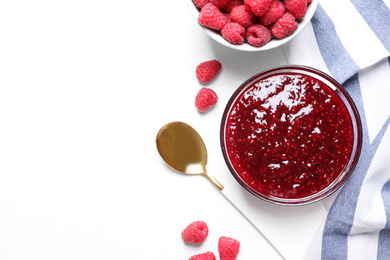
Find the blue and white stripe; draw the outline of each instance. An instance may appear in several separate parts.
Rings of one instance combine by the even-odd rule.
[[[390,0],[325,0],[320,2],[310,25],[306,28],[288,45],[284,49],[289,63],[307,65],[321,70],[331,75],[342,84],[352,97],[358,108],[363,123],[363,147],[360,159],[352,175],[335,199],[329,211],[327,218],[319,230],[306,254],[306,259],[390,259],[390,103]]]

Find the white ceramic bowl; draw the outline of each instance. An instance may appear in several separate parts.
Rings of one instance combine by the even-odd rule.
[[[199,9],[195,5],[192,0],[187,0],[188,5],[191,12],[196,21],[204,30],[209,37],[221,44],[230,48],[242,51],[260,51],[269,50],[283,45],[288,42],[301,32],[304,28],[310,21],[313,16],[318,5],[318,0],[313,0],[308,7],[307,13],[304,18],[299,20],[298,23],[299,25],[296,31],[291,35],[283,39],[279,40],[273,38],[271,41],[261,47],[256,47],[252,46],[247,43],[240,45],[235,45],[230,43],[223,38],[221,34],[203,26],[199,24],[197,20],[199,15]]]

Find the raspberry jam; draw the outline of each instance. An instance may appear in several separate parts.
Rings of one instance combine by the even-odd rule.
[[[337,189],[346,180],[356,163],[360,150],[360,121],[353,102],[341,87],[330,78],[320,72],[306,68],[302,70],[293,66],[288,68],[278,68],[266,73],[262,73],[246,82],[232,97],[225,112],[222,127],[222,145],[225,158],[232,173],[242,185],[257,196],[277,203],[288,204],[299,204],[313,201],[321,198]]]

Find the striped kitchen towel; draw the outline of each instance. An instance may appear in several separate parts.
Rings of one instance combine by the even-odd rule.
[[[331,75],[342,84],[349,93],[357,106],[362,120],[363,132],[363,147],[359,161],[353,173],[342,189],[336,195],[324,200],[325,206],[329,209],[327,217],[319,229],[305,255],[305,259],[354,259],[390,259],[390,99],[390,0],[321,0],[311,22],[297,37],[284,47],[285,54],[289,63],[311,66]]]

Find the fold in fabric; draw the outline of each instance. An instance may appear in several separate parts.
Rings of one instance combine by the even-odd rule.
[[[297,37],[284,47],[287,60],[291,64],[299,64],[313,67],[331,75],[342,84],[351,96],[357,107],[361,117],[363,129],[363,147],[358,163],[353,173],[335,199],[329,211],[325,221],[318,231],[305,255],[305,259],[390,259],[390,154],[388,150],[390,143],[390,62],[389,58],[390,44],[390,37],[388,33],[390,29],[390,10],[386,3],[380,0],[367,1],[359,0],[327,0],[320,3],[310,25],[303,30]]]

